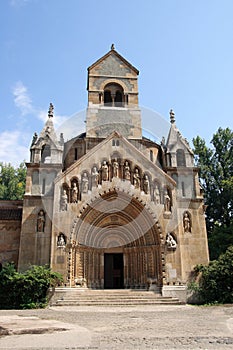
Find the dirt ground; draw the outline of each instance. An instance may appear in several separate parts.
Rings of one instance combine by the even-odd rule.
[[[58,350],[81,349],[136,349],[219,349],[233,349],[233,305],[205,307],[185,305],[157,306],[115,307],[53,307],[42,310],[23,310],[19,311],[13,310],[5,311],[0,309],[0,349],[31,350],[38,349],[42,350],[54,349]]]

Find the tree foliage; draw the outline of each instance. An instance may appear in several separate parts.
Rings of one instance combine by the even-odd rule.
[[[22,199],[25,192],[26,176],[26,168],[24,163],[21,163],[18,168],[14,168],[10,163],[8,164],[3,164],[1,161],[0,166],[0,199],[3,200],[17,200]]]
[[[209,239],[210,255],[213,260],[218,257],[220,252],[224,252],[228,245],[233,243],[233,132],[228,128],[224,129],[220,128],[213,136],[211,141],[212,147],[207,147],[205,140],[198,136],[193,140],[195,157],[197,166],[200,168],[200,178],[205,194],[205,204],[207,205],[206,216],[208,236]]]
[[[220,255],[218,259],[210,262],[209,266],[198,265],[195,270],[198,276],[198,292],[201,299],[203,303],[233,303],[233,246],[230,246],[225,253]]]
[[[58,273],[51,271],[51,269],[43,266],[33,266],[28,270],[26,272],[22,273],[17,272],[13,264],[6,264],[2,269],[0,273],[0,309],[19,309],[34,308],[43,307],[47,305],[48,298],[47,298],[49,287],[54,287],[58,284],[62,282],[62,276]]]

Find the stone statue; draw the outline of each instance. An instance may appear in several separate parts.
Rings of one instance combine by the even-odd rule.
[[[44,232],[45,224],[45,214],[43,210],[40,210],[38,214],[37,223],[37,231],[40,232]]]
[[[102,171],[102,180],[104,181],[108,181],[108,174],[109,176],[108,171],[108,166],[106,162],[107,161],[103,161],[102,168],[101,167]]]
[[[73,185],[71,195],[72,193],[71,198],[71,202],[73,203],[77,203],[78,201],[78,190],[76,182],[74,182]]]
[[[66,211],[67,209],[68,198],[66,190],[64,189],[62,194],[61,197],[60,206],[61,204],[61,211]]]
[[[38,138],[38,136],[36,132],[35,132],[33,136],[32,142],[31,145],[32,146],[35,144]]]
[[[50,117],[48,118],[53,117],[53,115],[54,107],[52,103],[51,102],[49,108],[48,113],[48,117]]]
[[[84,172],[82,180],[82,192],[84,193],[88,193],[89,186],[89,182],[87,173],[85,172]]]
[[[143,185],[143,189],[145,193],[145,194],[149,194],[150,190],[150,185],[148,175],[145,175],[144,178]]]
[[[66,243],[65,244],[65,239],[63,234],[60,234],[58,238],[57,245],[59,247],[65,247]]]
[[[117,159],[116,157],[113,163],[113,177],[119,177],[119,165],[117,161]]]
[[[167,190],[166,188],[164,195],[164,208],[165,212],[170,212],[171,210],[171,200]]]
[[[140,189],[140,178],[139,171],[136,167],[133,177],[133,183],[136,189]]]
[[[156,204],[160,204],[160,193],[158,185],[156,184],[154,188],[154,200]]]
[[[125,180],[130,180],[131,177],[129,164],[128,161],[126,161],[124,167],[124,176]]]
[[[183,216],[183,222],[184,232],[191,232],[191,221],[188,213],[186,211]]]
[[[94,166],[92,172],[92,187],[98,187],[99,179],[99,174],[96,166]]]
[[[175,249],[177,246],[177,244],[173,236],[169,233],[168,232],[166,239],[166,243],[168,248],[173,249]]]

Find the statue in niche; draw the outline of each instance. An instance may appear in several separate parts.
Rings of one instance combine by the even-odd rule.
[[[171,199],[168,193],[167,189],[165,189],[164,196],[164,208],[165,212],[170,212],[171,210]]]
[[[43,210],[41,209],[38,214],[37,223],[37,231],[40,232],[44,232],[45,226],[45,214]]]
[[[177,245],[177,243],[174,238],[171,234],[172,233],[168,233],[166,239],[166,243],[168,248],[171,249],[176,249]]]
[[[84,193],[88,193],[89,186],[89,182],[87,173],[85,172],[84,172],[82,180],[82,192]]]
[[[183,216],[183,222],[184,232],[191,232],[191,222],[188,212],[185,212]]]
[[[66,244],[64,235],[62,234],[61,233],[58,237],[57,244],[58,247],[65,247]]]
[[[119,165],[117,161],[117,158],[115,158],[113,164],[113,177],[117,177],[118,179],[119,175]]]
[[[140,176],[139,171],[136,167],[133,177],[133,183],[136,189],[140,189]]]
[[[92,186],[94,187],[98,187],[99,179],[99,174],[96,166],[94,166],[92,172]]]
[[[130,171],[130,167],[128,161],[126,161],[124,167],[124,176],[125,180],[129,180],[130,182],[131,175]]]
[[[158,185],[156,184],[154,188],[154,200],[156,204],[160,204],[160,193]]]
[[[74,182],[73,185],[71,192],[71,202],[73,203],[77,203],[78,201],[78,190],[76,182]]]
[[[102,168],[101,167],[102,171],[102,180],[104,181],[108,181],[108,166],[106,162],[107,161],[103,161]]]
[[[66,189],[64,189],[62,194],[61,195],[61,199],[60,203],[61,207],[61,211],[66,211],[67,209],[68,198]]]
[[[150,190],[150,185],[148,175],[145,175],[144,178],[143,185],[143,189],[145,193],[145,194],[149,194]]]

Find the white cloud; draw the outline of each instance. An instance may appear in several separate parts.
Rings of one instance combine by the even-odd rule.
[[[17,81],[13,88],[14,102],[17,108],[19,108],[23,116],[33,112],[34,109],[33,108],[31,99],[28,93],[27,87],[20,81]]]
[[[31,0],[10,0],[10,5],[13,7],[20,7],[25,5]]]
[[[15,166],[17,166],[22,162],[25,160],[28,161],[29,159],[29,149],[28,145],[30,142],[31,135],[25,133],[17,130],[12,130],[14,131],[5,131],[1,133],[0,134],[0,161],[6,163],[10,163]]]

